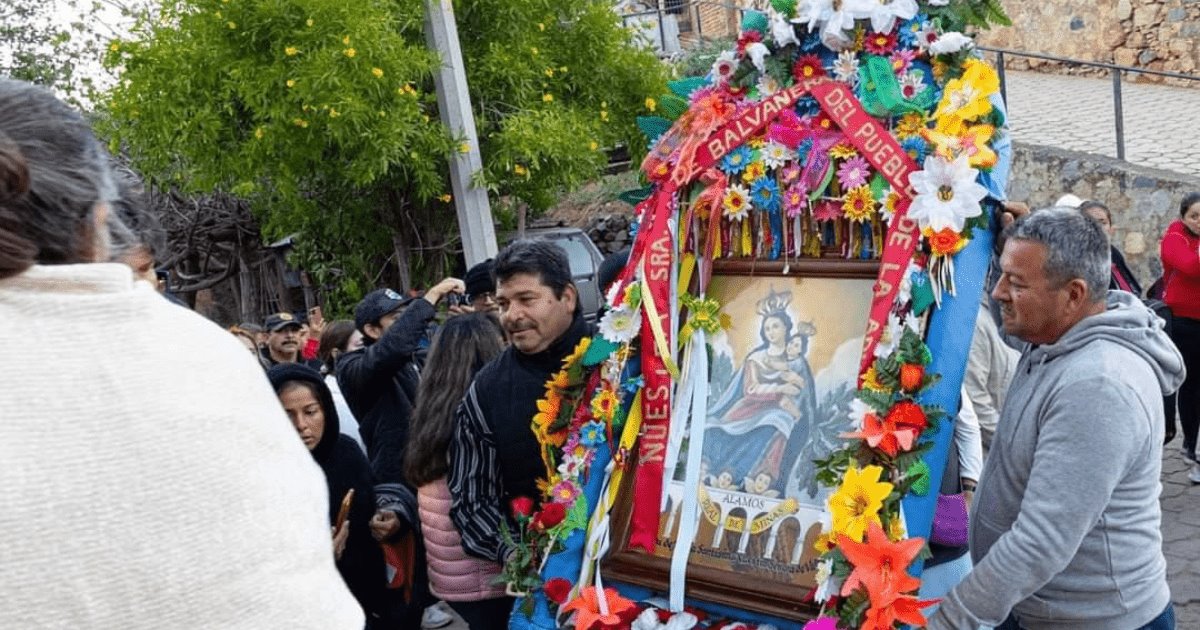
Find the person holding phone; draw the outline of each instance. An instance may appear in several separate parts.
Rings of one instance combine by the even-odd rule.
[[[338,570],[367,615],[368,627],[384,627],[389,614],[384,562],[381,550],[372,537],[369,523],[375,511],[375,497],[371,472],[364,455],[353,439],[340,433],[337,410],[331,393],[318,371],[302,364],[291,363],[273,366],[267,374],[283,408],[304,444],[324,472],[328,489],[332,547]]]

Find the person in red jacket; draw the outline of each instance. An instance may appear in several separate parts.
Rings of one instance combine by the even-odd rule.
[[[1189,193],[1181,201],[1180,218],[1169,226],[1159,248],[1164,269],[1164,286],[1163,301],[1170,307],[1172,315],[1172,338],[1184,358],[1188,376],[1178,393],[1179,414],[1184,434],[1184,451],[1186,456],[1194,462],[1200,418],[1200,193]],[[1200,483],[1200,464],[1196,464],[1188,475],[1192,483]]]

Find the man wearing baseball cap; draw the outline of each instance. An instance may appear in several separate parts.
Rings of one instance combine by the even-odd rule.
[[[316,360],[305,360],[301,354],[301,334],[302,322],[289,312],[280,312],[268,316],[264,323],[264,329],[268,332],[266,347],[261,350],[262,357],[269,367],[285,363],[302,363],[319,370],[320,362]]]
[[[404,296],[390,289],[378,289],[365,296],[355,309],[355,325],[363,335],[364,348],[347,353],[338,359],[336,370],[337,380],[351,410],[358,420],[376,486],[377,503],[380,507],[370,524],[376,540],[386,541],[404,530],[399,514],[415,513],[415,496],[403,474],[403,456],[408,437],[411,413],[417,390],[420,362],[418,354],[428,326],[435,316],[437,302],[451,293],[462,295],[465,289],[463,280],[447,277],[418,298]],[[424,607],[425,575],[422,567],[417,573],[417,587],[413,603]],[[407,501],[414,501],[407,511],[401,506]],[[417,528],[419,523],[408,523],[409,528]]]

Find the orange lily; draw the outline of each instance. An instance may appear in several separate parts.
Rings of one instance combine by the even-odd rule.
[[[927,621],[920,610],[935,603],[940,600],[920,600],[912,596],[898,596],[886,605],[873,605],[866,613],[860,630],[892,630],[895,626],[895,622],[899,621],[914,628],[924,627]]]
[[[890,414],[881,422],[877,415],[872,413],[864,416],[863,427],[861,431],[843,434],[839,437],[864,440],[873,448],[877,448],[890,456],[895,457],[900,450],[906,451],[911,450],[918,433],[912,428],[898,426]]]
[[[860,584],[866,586],[873,606],[919,588],[920,580],[907,574],[906,569],[924,546],[924,539],[912,538],[893,543],[888,538],[880,524],[871,521],[868,526],[866,543],[859,543],[844,535],[839,535],[838,546],[854,568],[843,584],[842,596],[850,595]]]
[[[633,602],[620,596],[615,589],[607,588],[603,589],[603,596],[608,609],[608,614],[601,614],[599,596],[597,587],[587,587],[582,589],[578,597],[571,601],[561,608],[561,612],[568,613],[576,611],[575,626],[576,630],[591,630],[595,628],[615,627],[623,622],[621,614],[631,610],[635,607]]]

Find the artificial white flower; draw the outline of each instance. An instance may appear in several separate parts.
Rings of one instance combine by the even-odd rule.
[[[847,415],[852,422],[854,430],[861,431],[865,421],[865,416],[875,412],[874,408],[857,398],[853,398],[850,402],[849,408]]]
[[[916,193],[908,213],[923,229],[928,228],[936,232],[949,228],[956,232],[962,232],[966,220],[978,216],[982,213],[980,202],[987,194],[987,189],[976,182],[977,171],[969,166],[968,156],[960,155],[951,162],[939,156],[927,156],[924,162],[923,170],[910,174],[909,181]]]
[[[916,44],[921,51],[927,51],[931,45],[938,40],[938,35],[932,23],[928,21],[924,21],[920,26],[915,35]]]
[[[839,592],[843,582],[833,574],[833,563],[831,559],[826,559],[819,562],[816,573],[815,578],[818,587],[814,595],[814,599],[819,603],[824,603]]]
[[[732,221],[740,221],[748,217],[749,211],[752,206],[749,190],[742,185],[738,184],[731,184],[726,190],[726,194],[723,203],[726,216]]]
[[[928,0],[929,5],[934,6],[947,6],[951,0]]]
[[[781,14],[772,9],[770,19],[771,36],[779,47],[783,47],[790,44],[799,45],[800,43],[795,33],[795,28],[792,23]]]
[[[714,79],[718,84],[727,82],[733,75],[737,68],[738,64],[734,51],[730,50],[726,50],[717,56],[712,67],[712,74]]]
[[[857,54],[850,50],[846,50],[839,53],[837,58],[834,62],[832,68],[833,73],[836,80],[848,83],[852,87],[856,85],[859,79],[858,71],[860,63]]]
[[[904,98],[910,99],[915,97],[925,89],[924,78],[924,73],[919,70],[913,70],[902,75],[899,82],[901,94]]]
[[[600,333],[606,339],[614,343],[628,343],[636,337],[639,331],[639,323],[635,312],[626,305],[623,304],[606,312],[599,324]]]
[[[906,20],[913,18],[918,13],[918,6],[916,0],[878,0],[877,4],[871,8],[869,18],[874,31],[880,33],[887,33],[891,31],[897,19]]]
[[[953,31],[942,34],[934,43],[929,46],[929,52],[935,55],[948,54],[954,53],[973,45],[972,39],[962,33]]]
[[[750,58],[754,66],[760,73],[765,72],[765,58],[770,55],[770,49],[764,44],[760,42],[755,42],[746,47],[746,53]]]
[[[820,29],[822,43],[834,50],[845,50],[853,43],[853,33],[856,19],[869,17],[879,0],[810,0],[805,14],[810,32]]]
[[[894,313],[889,313],[888,320],[880,339],[875,348],[874,354],[876,358],[884,358],[891,354],[898,346],[903,330],[904,323],[900,320],[899,316]]]
[[[579,475],[583,465],[583,459],[570,454],[566,454],[557,469],[563,479],[573,479]]]
[[[787,162],[795,157],[789,148],[772,140],[767,142],[762,149],[762,157],[763,161],[768,168],[777,169],[782,168]]]
[[[780,91],[782,87],[776,78],[765,73],[761,75],[756,84],[760,97],[765,97]]]

